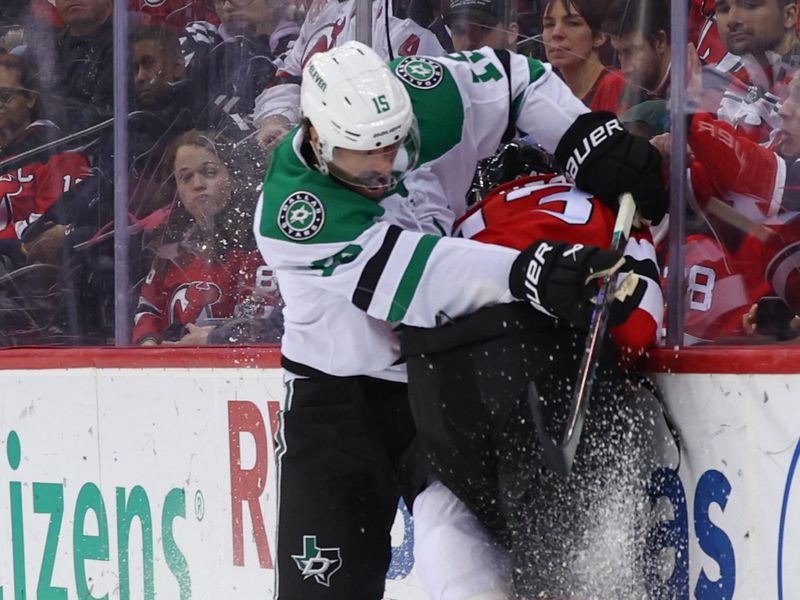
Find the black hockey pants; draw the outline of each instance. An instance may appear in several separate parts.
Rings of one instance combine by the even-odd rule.
[[[367,377],[336,377],[323,375],[288,382],[286,407],[281,416],[278,459],[278,519],[276,600],[380,600],[383,596],[385,577],[391,558],[390,532],[395,516],[399,497],[405,492],[398,470],[402,458],[415,434],[408,406],[406,385]]]
[[[554,439],[560,439],[586,335],[556,322],[521,303],[490,307],[435,329],[407,328],[401,332],[402,351],[407,358],[410,400],[421,447],[434,473],[481,518],[490,531],[511,549],[517,591],[525,597],[603,597],[573,584],[573,548],[581,545],[597,509],[617,483],[630,479],[633,483],[622,492],[633,496],[643,491],[650,471],[640,468],[639,452],[647,450],[652,434],[651,423],[661,411],[649,393],[621,376],[612,346],[606,346],[590,403],[589,413],[571,478],[567,482],[546,469],[525,393],[529,380],[536,383]],[[628,519],[622,507],[619,518]]]

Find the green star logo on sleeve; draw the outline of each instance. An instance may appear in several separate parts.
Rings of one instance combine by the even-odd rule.
[[[322,202],[313,194],[303,191],[298,191],[287,197],[280,206],[278,217],[278,225],[282,233],[290,239],[302,241],[314,237],[321,229],[325,221],[325,211]]]
[[[443,68],[441,64],[433,60],[423,57],[407,57],[397,65],[396,71],[396,75],[410,86],[420,89],[431,89],[437,86],[443,80]]]
[[[303,554],[297,555],[291,555],[303,576],[304,580],[313,577],[316,582],[329,588],[331,576],[342,567],[340,548],[318,548],[316,536],[306,534],[303,538]]]

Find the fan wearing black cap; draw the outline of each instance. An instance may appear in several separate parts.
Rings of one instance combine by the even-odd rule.
[[[495,49],[516,50],[519,27],[516,21],[516,12],[513,1],[508,0],[445,0],[445,8],[443,14],[445,24],[450,32],[454,50],[458,52],[487,46]]]

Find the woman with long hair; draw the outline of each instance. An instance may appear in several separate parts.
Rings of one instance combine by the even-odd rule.
[[[166,164],[174,178],[176,198],[169,217],[154,248],[156,258],[142,286],[135,315],[133,342],[142,345],[168,344],[189,345],[236,342],[241,334],[224,327],[233,319],[263,319],[269,316],[280,303],[275,280],[256,248],[252,229],[253,213],[257,192],[256,169],[251,157],[240,156],[227,144],[216,142],[211,133],[192,130],[178,137],[168,150]],[[215,338],[214,333],[222,328],[232,339]]]

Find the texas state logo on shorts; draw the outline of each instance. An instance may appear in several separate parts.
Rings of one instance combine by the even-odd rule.
[[[422,89],[431,89],[437,86],[442,80],[444,75],[442,65],[436,61],[424,57],[416,56],[406,58],[399,63],[395,71],[397,76],[409,85],[415,88]]]
[[[280,206],[277,223],[282,233],[290,239],[301,241],[310,239],[319,233],[325,221],[325,211],[322,203],[314,194],[304,191],[298,191],[287,197]]]

